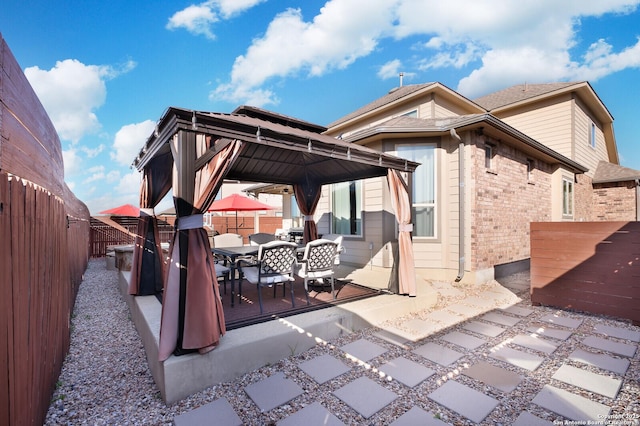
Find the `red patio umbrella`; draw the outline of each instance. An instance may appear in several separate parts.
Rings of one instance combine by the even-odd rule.
[[[254,199],[237,194],[233,194],[215,201],[209,207],[208,211],[236,211],[236,231],[238,227],[238,220],[237,211],[259,211],[276,209],[274,207]]]
[[[99,214],[107,214],[115,216],[139,217],[140,213],[140,209],[130,204],[125,204],[120,206],[109,209],[99,212]]]

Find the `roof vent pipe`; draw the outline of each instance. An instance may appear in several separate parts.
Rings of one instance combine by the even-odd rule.
[[[403,85],[403,80],[404,74],[405,73],[401,72],[399,74],[399,80],[400,78],[399,85],[401,88]]]
[[[459,142],[458,154],[459,160],[458,174],[459,184],[459,251],[458,274],[455,280],[457,282],[461,281],[464,276],[465,270],[465,232],[464,234],[465,226],[464,220],[465,212],[465,205],[464,201],[465,199],[464,160],[464,143],[454,128],[450,128],[450,133],[451,137]]]

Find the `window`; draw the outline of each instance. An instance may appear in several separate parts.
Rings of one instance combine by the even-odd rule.
[[[590,128],[590,132],[589,136],[590,146],[595,149],[596,147],[596,127],[595,123],[591,122]]]
[[[484,152],[485,150],[485,168],[490,169],[494,168],[493,167],[493,146],[491,145],[485,145]]]
[[[412,222],[414,226],[413,236],[418,237],[435,237],[436,211],[436,184],[435,145],[420,144],[418,145],[399,145],[397,148],[397,155],[402,158],[420,163],[413,176],[413,184],[411,188],[412,194]]]
[[[562,213],[563,217],[568,218],[573,217],[573,179],[563,178],[562,181],[562,195],[563,193]]]
[[[345,235],[353,235],[362,236],[362,181],[352,181],[350,182],[343,182],[332,185],[331,190],[332,226],[333,233]]]

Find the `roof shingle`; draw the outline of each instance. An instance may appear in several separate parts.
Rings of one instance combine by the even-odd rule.
[[[498,91],[476,99],[473,101],[489,111],[499,108],[521,101],[545,94],[577,84],[576,82],[557,82],[555,83],[533,84],[524,84],[513,86],[503,90]]]

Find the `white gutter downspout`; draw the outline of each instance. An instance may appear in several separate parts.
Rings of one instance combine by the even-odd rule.
[[[459,181],[459,263],[458,274],[455,280],[457,282],[461,281],[464,276],[465,270],[464,271],[465,259],[465,232],[464,234],[465,226],[464,220],[465,210],[465,204],[464,202],[465,198],[464,161],[464,143],[453,127],[450,131],[450,136],[459,142],[458,154],[459,158],[459,171],[458,175]]]

